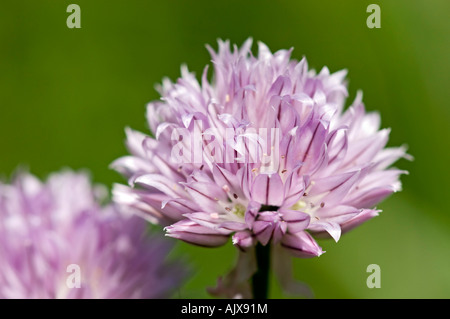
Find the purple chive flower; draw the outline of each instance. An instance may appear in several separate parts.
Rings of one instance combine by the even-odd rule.
[[[120,215],[112,205],[101,207],[96,194],[103,189],[92,187],[87,176],[81,173],[64,172],[51,175],[45,184],[29,174],[22,173],[10,184],[0,184],[0,298],[163,298],[169,296],[181,281],[183,272],[178,265],[168,263],[164,261],[170,249],[170,244],[154,236],[146,237],[146,224],[141,218]]]
[[[399,175],[407,172],[388,167],[401,157],[409,157],[405,152],[405,147],[386,148],[390,129],[380,129],[379,113],[365,111],[362,101],[362,92],[358,92],[352,105],[344,110],[344,104],[348,95],[345,79],[346,70],[332,73],[325,67],[318,73],[309,69],[305,58],[299,62],[290,58],[292,50],[281,50],[273,53],[262,43],[258,43],[258,55],[254,56],[250,50],[252,43],[250,38],[240,47],[231,49],[228,41],[219,41],[218,53],[209,47],[214,69],[212,80],[208,80],[206,67],[199,82],[183,65],[180,78],[174,83],[166,79],[158,89],[162,100],[149,103],[147,107],[147,120],[154,138],[127,128],[127,145],[131,154],[115,161],[111,166],[128,178],[129,186],[115,185],[113,192],[114,200],[150,221],[166,226],[167,235],[197,245],[211,247],[224,245],[231,236],[233,244],[243,251],[251,250],[257,243],[285,249],[300,258],[320,256],[323,252],[312,236],[328,236],[338,241],[342,233],[377,215],[381,211],[373,207],[393,192],[400,190]]]

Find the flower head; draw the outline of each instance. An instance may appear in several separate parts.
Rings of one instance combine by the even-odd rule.
[[[130,186],[116,185],[113,192],[115,200],[152,222],[164,224],[168,235],[193,244],[210,247],[222,245],[231,237],[234,244],[244,251],[259,242],[263,245],[271,244],[285,248],[297,257],[314,257],[324,253],[312,236],[328,236],[338,241],[342,233],[377,215],[379,211],[373,206],[400,188],[399,175],[406,172],[388,167],[398,159],[406,156],[404,147],[385,148],[390,130],[380,128],[379,113],[365,111],[360,91],[350,107],[343,109],[348,94],[345,80],[346,70],[332,73],[325,67],[318,73],[309,69],[306,60],[297,61],[291,58],[291,50],[281,50],[273,53],[262,43],[258,43],[258,55],[254,56],[250,51],[252,40],[247,40],[241,48],[230,48],[229,41],[219,41],[218,53],[209,47],[214,68],[212,80],[208,79],[206,66],[200,81],[183,66],[181,72],[181,77],[174,83],[166,79],[159,88],[162,100],[149,103],[147,107],[147,119],[154,138],[127,128],[127,145],[131,155],[117,160],[111,165],[128,178]]]
[[[51,175],[45,184],[30,174],[20,173],[12,184],[0,184],[0,298],[158,298],[167,297],[180,282],[183,276],[183,270],[177,265],[163,261],[170,249],[168,243],[153,236],[146,237],[146,223],[141,218],[120,215],[112,205],[101,207],[96,194],[104,189],[92,187],[86,174],[66,172]]]

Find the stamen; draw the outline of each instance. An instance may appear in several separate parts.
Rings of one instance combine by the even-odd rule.
[[[299,201],[293,205],[290,209],[295,210],[301,210],[307,207],[307,203],[304,201],[301,200]]]
[[[244,205],[240,204],[236,204],[233,209],[232,212],[232,213],[241,218],[244,218],[246,210],[246,207]]]

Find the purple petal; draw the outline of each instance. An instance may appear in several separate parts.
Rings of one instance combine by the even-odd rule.
[[[250,194],[251,176],[251,170],[250,165],[245,165],[238,170],[236,174],[237,177],[239,182],[240,188],[244,194],[245,197],[250,198]]]
[[[145,152],[142,146],[143,141],[148,137],[148,136],[144,134],[127,127],[125,131],[127,138],[126,140],[127,148],[132,155],[140,157],[145,157]]]
[[[228,227],[222,227],[226,220],[220,217],[220,215],[216,213],[196,212],[194,213],[186,214],[183,216],[187,218],[192,221],[193,221],[199,225],[203,226],[225,235],[229,235],[234,230],[234,231],[246,229],[246,225],[243,223],[234,223],[230,222],[229,226],[234,226],[237,228],[233,229]]]
[[[241,251],[247,251],[249,247],[251,247],[255,245],[255,239],[253,235],[250,231],[239,231],[241,232],[236,232],[232,237],[232,241],[233,245],[237,246]]]
[[[176,238],[195,245],[206,247],[216,247],[224,245],[228,240],[229,236],[216,231],[211,229],[207,227],[202,226],[192,221],[183,220],[165,228],[166,232],[166,236]]]
[[[273,235],[272,240],[274,244],[276,244],[280,242],[286,233],[287,231],[288,223],[283,220],[279,220],[281,221],[276,222],[273,232]]]
[[[245,221],[249,228],[251,229],[253,228],[253,224],[262,205],[256,202],[252,201],[248,204],[245,214]]]
[[[303,195],[306,189],[307,185],[309,185],[309,176],[305,175],[299,176],[297,170],[293,170],[289,175],[284,185],[285,189],[285,199],[282,207],[290,207],[298,201]]]
[[[182,183],[186,188],[186,190],[195,202],[204,210],[213,212],[219,209],[218,202],[221,201],[227,201],[228,197],[223,189],[212,183],[196,182],[191,182],[189,183]]]
[[[316,222],[310,224],[308,228],[310,230],[314,232],[317,232],[326,231],[337,243],[340,238],[341,234],[341,228],[339,224],[335,222],[327,221],[314,221]]]
[[[412,156],[406,153],[406,146],[400,146],[402,147],[386,148],[382,150],[375,156],[373,160],[376,164],[376,168],[379,169],[384,169],[388,167],[393,163],[399,159],[404,158],[409,160],[413,160]]]
[[[342,232],[346,232],[354,228],[355,227],[360,225],[366,221],[373,218],[374,217],[378,216],[380,211],[382,210],[370,209],[362,209],[360,213],[356,216],[350,220],[341,225]]]
[[[153,203],[143,201],[138,192],[131,188],[127,186],[118,184],[114,184],[112,192],[114,202],[118,205],[121,211],[125,212],[134,213],[144,218],[152,223],[164,225],[174,221],[170,218],[168,218],[152,205]],[[155,200],[157,206],[160,204]]]
[[[281,178],[278,174],[259,174],[255,179],[253,183],[251,192],[252,200],[260,203],[264,205],[277,206],[281,206],[283,202],[284,198],[284,187]]]
[[[213,167],[213,171],[212,171],[214,179],[217,184],[218,185],[222,187],[225,185],[229,188],[231,193],[235,194],[240,198],[245,198],[244,194],[239,186],[239,181],[236,175],[232,173],[226,169],[218,165],[214,165]]]
[[[137,177],[134,183],[145,188],[154,188],[172,197],[182,197],[183,193],[181,186],[174,182],[170,179],[158,174],[148,174]]]
[[[258,240],[264,245],[267,245],[272,238],[274,243],[278,243],[287,231],[287,223],[281,219],[281,215],[276,211],[265,211],[259,213],[257,219],[254,223],[253,231]]]
[[[272,237],[274,226],[272,222],[262,221],[255,221],[253,225],[253,231],[256,237],[262,245],[266,246]]]
[[[282,209],[279,211],[281,215],[283,220],[287,223],[287,229],[288,229],[290,233],[294,233],[299,232],[305,230],[308,226],[310,222],[310,215],[302,212],[291,210],[286,209]]]
[[[336,203],[342,200],[356,183],[364,177],[371,166],[366,167],[353,172],[352,172],[326,178],[321,179],[316,181],[312,189],[311,194],[319,194],[325,191],[328,191],[328,194],[321,200],[328,205]]]
[[[360,213],[360,210],[352,206],[344,205],[327,205],[322,208],[318,209],[315,215],[319,220],[330,221],[340,224],[342,224],[356,216]]]
[[[309,258],[319,256],[324,253],[314,240],[308,233],[303,231],[304,232],[299,232],[294,234],[288,233],[284,236],[281,242],[282,246],[290,251],[294,256],[302,258]]]

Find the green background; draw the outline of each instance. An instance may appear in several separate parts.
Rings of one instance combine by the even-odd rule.
[[[126,153],[124,142],[124,126],[147,132],[144,114],[146,103],[159,97],[153,86],[166,76],[176,80],[182,62],[199,75],[210,58],[204,46],[207,42],[216,48],[216,38],[228,39],[240,45],[248,36],[265,43],[273,50],[294,47],[293,57],[299,59],[306,55],[311,67],[318,69],[326,65],[333,71],[348,68],[350,103],[358,89],[362,89],[367,110],[380,110],[383,127],[392,127],[389,145],[407,144],[415,161],[400,160],[396,165],[411,172],[402,178],[404,190],[379,205],[383,212],[380,216],[343,236],[339,242],[319,241],[326,253],[319,258],[294,260],[295,276],[311,286],[317,298],[450,298],[450,219],[448,206],[449,194],[449,127],[450,23],[448,19],[450,4],[449,0],[417,1],[396,0],[392,1],[242,1],[137,1],[64,1],[5,1],[0,10],[0,175],[9,176],[20,165],[24,165],[40,177],[64,167],[89,168],[95,181],[110,185],[124,180],[107,167],[113,160]],[[235,262],[236,250],[230,245],[217,249],[204,249],[177,242],[173,256],[182,256],[191,266],[193,277],[174,295],[178,298],[207,297],[204,287],[214,285],[217,276],[226,272]],[[81,6],[81,29],[68,29],[66,7],[73,2]],[[366,8],[372,2],[381,6],[381,29],[368,29]],[[369,289],[366,285],[368,264],[378,264],[381,268],[381,288]],[[270,297],[285,297],[273,279]]]

